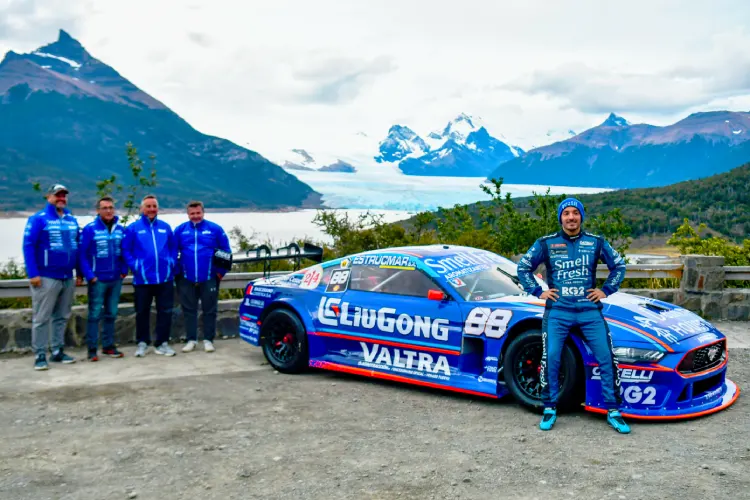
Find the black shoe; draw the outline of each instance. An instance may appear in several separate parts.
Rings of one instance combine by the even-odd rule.
[[[44,354],[40,354],[36,357],[34,366],[35,370],[48,370],[48,364],[46,360],[46,356]]]
[[[117,348],[113,346],[111,347],[107,347],[103,348],[102,353],[107,356],[115,358],[121,358],[125,355],[124,354],[116,349]]]
[[[88,354],[88,360],[92,362],[94,362],[98,361],[98,358],[97,349],[89,349]]]
[[[67,364],[75,363],[75,358],[72,357],[64,353],[63,349],[60,349],[52,353],[52,355],[49,361]]]

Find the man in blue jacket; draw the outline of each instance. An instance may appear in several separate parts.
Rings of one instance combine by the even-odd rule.
[[[175,233],[178,248],[180,272],[177,283],[178,293],[185,320],[187,344],[183,347],[183,352],[190,352],[195,349],[197,342],[197,307],[200,300],[203,314],[204,350],[212,353],[215,349],[213,342],[216,331],[219,283],[228,270],[214,265],[214,254],[219,250],[232,253],[228,237],[222,227],[204,218],[204,204],[198,200],[188,203],[187,210],[189,220],[176,228]]]
[[[75,362],[74,358],[64,353],[64,335],[75,293],[74,270],[78,269],[78,246],[79,224],[67,208],[68,189],[60,184],[53,184],[47,191],[47,203],[44,209],[29,217],[24,233],[23,248],[26,272],[30,280],[32,301],[32,347],[35,353],[35,362],[34,366],[36,370],[47,370],[46,350],[50,342],[49,333],[52,326],[51,351],[50,361],[66,364]],[[77,271],[77,282],[81,279]]]
[[[620,433],[631,432],[619,411],[620,401],[620,386],[617,362],[614,356],[611,336],[601,311],[602,307],[601,300],[617,291],[624,278],[626,269],[625,261],[604,238],[580,230],[585,214],[583,204],[575,198],[568,198],[558,206],[558,219],[563,227],[561,231],[538,239],[518,264],[518,276],[524,289],[529,293],[546,301],[542,330],[543,348],[541,371],[542,396],[545,407],[540,425],[541,430],[550,430],[556,421],[556,411],[562,350],[571,328],[578,326],[595,357],[600,368],[603,398],[608,408],[607,422]],[[544,292],[532,274],[541,262],[546,265],[549,290]],[[601,289],[596,288],[596,267],[600,259],[604,261],[610,272]]]
[[[157,354],[169,356],[174,356],[175,352],[168,344],[171,330],[174,301],[174,271],[177,259],[177,247],[173,232],[169,224],[158,218],[158,202],[155,196],[149,194],[143,198],[141,205],[141,217],[126,228],[123,243],[123,254],[127,263],[133,274],[133,283],[135,291],[136,327],[137,347],[135,357],[144,357],[151,342],[150,327],[150,318],[151,304],[155,298],[157,312],[154,347]]]
[[[127,274],[128,268],[122,253],[122,240],[124,236],[124,227],[118,223],[119,218],[115,213],[114,199],[107,195],[97,201],[97,218],[85,226],[81,234],[80,255],[80,266],[88,285],[88,315],[87,332],[88,360],[98,361],[99,325],[103,311],[102,353],[107,356],[119,358],[124,356],[114,345],[114,329],[123,279]]]

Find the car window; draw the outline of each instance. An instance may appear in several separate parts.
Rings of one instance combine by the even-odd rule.
[[[492,268],[469,274],[456,278],[449,279],[448,282],[465,301],[479,301],[499,298],[511,295],[526,295],[515,273],[509,273],[498,266]]]
[[[353,266],[349,290],[365,291],[390,294],[423,297],[427,297],[429,290],[440,290],[439,286],[423,272],[417,269],[403,269],[383,268],[372,266]]]

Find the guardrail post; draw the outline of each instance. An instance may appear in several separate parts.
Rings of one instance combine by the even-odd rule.
[[[721,256],[685,255],[680,257],[684,267],[680,287],[680,300],[681,306],[695,312],[708,319],[722,318],[722,303],[725,274],[724,266],[725,258]]]

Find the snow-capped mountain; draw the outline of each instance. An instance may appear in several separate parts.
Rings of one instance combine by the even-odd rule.
[[[274,157],[278,164],[290,171],[346,172],[383,167],[398,174],[429,176],[484,177],[504,162],[525,155],[524,150],[492,136],[483,125],[480,118],[461,113],[443,127],[430,133],[424,138],[407,125],[397,124],[390,127],[385,138],[376,144],[366,134],[359,132],[354,136],[342,142],[342,150],[334,153],[312,152],[308,149],[291,149]]]
[[[335,172],[353,173],[357,171],[355,167],[349,163],[340,159],[335,160],[329,164],[321,164],[309,153],[306,150],[297,148],[290,151],[296,155],[290,160],[286,160],[282,163],[282,167],[289,170],[306,171]]]
[[[602,123],[569,139],[531,150],[524,156],[501,165],[489,177],[503,177],[507,183],[528,183],[539,178],[549,185],[619,188],[629,188],[662,186],[722,173],[747,162],[750,155],[750,116],[748,112],[713,111],[694,113],[675,123],[665,126],[658,126],[641,123],[633,124],[612,112]]]
[[[420,156],[414,155],[399,162],[398,167],[404,174],[413,175],[478,177],[485,176],[506,161],[522,156],[524,152],[521,148],[507,144],[491,135],[481,123],[481,119],[475,118],[462,113],[448,123],[440,132],[434,131],[429,134],[427,142],[431,149]]]
[[[400,125],[394,125],[389,129],[387,137],[379,143],[379,155],[374,158],[378,163],[387,162],[394,162],[402,160],[408,157],[421,156],[430,151],[430,147],[426,144],[424,140],[408,127]]]

